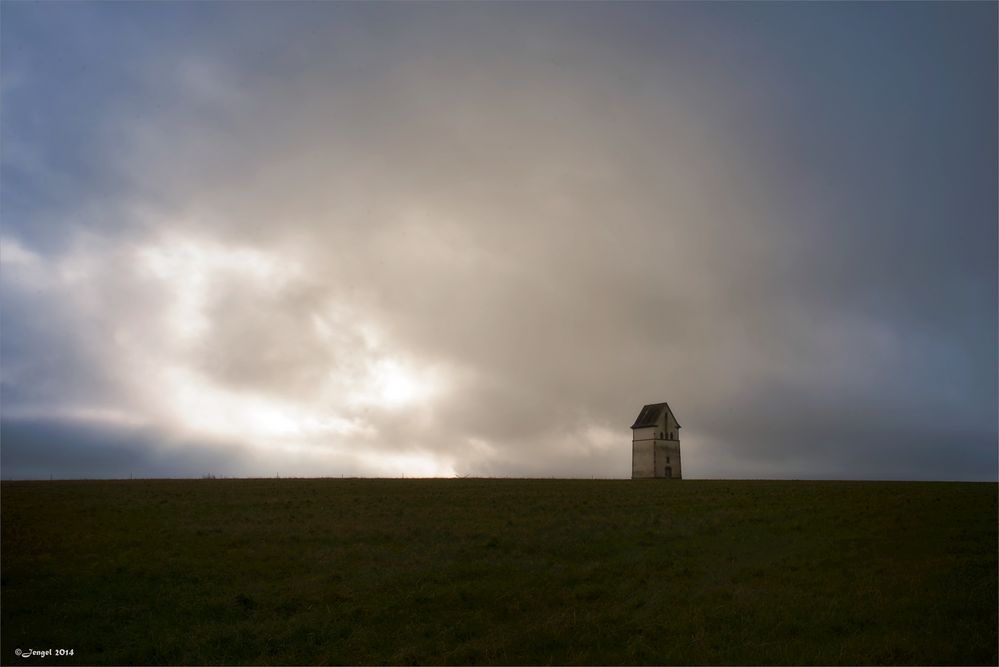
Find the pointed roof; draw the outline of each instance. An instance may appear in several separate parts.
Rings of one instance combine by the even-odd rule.
[[[667,403],[664,402],[660,403],[644,405],[635,422],[631,427],[632,429],[649,427],[657,425],[664,409],[669,414],[673,414]],[[680,428],[678,421],[677,428]]]

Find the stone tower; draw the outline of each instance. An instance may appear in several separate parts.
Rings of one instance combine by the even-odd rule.
[[[651,478],[682,479],[682,473],[679,434],[680,426],[667,403],[662,403],[644,405],[633,426],[632,479]]]

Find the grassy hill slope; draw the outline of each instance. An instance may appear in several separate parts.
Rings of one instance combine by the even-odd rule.
[[[354,480],[283,480],[3,482],[2,491],[2,664],[40,663],[15,657],[14,649],[73,649],[73,658],[44,658],[45,664],[419,663],[584,664],[882,664],[997,664],[997,484],[766,481]]]

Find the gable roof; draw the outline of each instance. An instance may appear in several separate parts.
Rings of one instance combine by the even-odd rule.
[[[673,414],[667,403],[648,404],[643,407],[631,429],[650,427],[657,425],[664,409],[670,414]],[[677,428],[680,428],[678,421]]]

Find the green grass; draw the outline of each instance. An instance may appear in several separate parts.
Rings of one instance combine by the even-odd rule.
[[[60,658],[15,658],[14,648],[72,648],[74,664],[371,664],[997,664],[997,484],[761,481],[290,480],[6,482],[2,483],[2,664],[60,664]]]

